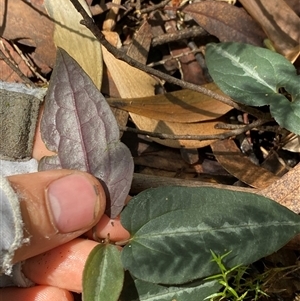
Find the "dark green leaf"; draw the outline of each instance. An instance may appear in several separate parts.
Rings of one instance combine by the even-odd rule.
[[[275,105],[271,105],[270,107],[270,111],[272,115],[278,123],[281,126],[295,133],[300,135],[300,99],[297,101],[290,103],[288,99],[282,96],[280,99],[277,99],[277,104]]]
[[[220,255],[232,251],[225,259],[225,263],[229,268],[240,264],[247,265],[277,250],[285,244],[300,231],[300,217],[286,208],[271,200],[259,195],[211,188],[164,187],[145,191],[132,199],[121,215],[121,221],[123,225],[131,234],[130,242],[124,248],[122,252],[122,260],[124,268],[129,270],[131,274],[138,278],[148,282],[170,284],[181,284],[215,274],[219,271],[216,266],[211,260],[211,250]]]
[[[116,246],[108,244],[99,244],[91,252],[85,265],[83,276],[83,295],[84,301],[117,301],[122,289],[124,278],[124,271],[121,260],[121,254]]]
[[[172,286],[160,285],[143,281],[139,279],[130,279],[130,282],[127,286],[125,285],[120,298],[120,301],[169,301],[173,300],[180,301],[199,301],[203,300],[208,296],[215,293],[220,289],[221,285],[216,281],[211,281],[203,282],[197,281],[187,284],[189,285],[176,286]],[[126,276],[125,281],[126,283]]]
[[[300,93],[300,77],[296,75],[296,70],[292,64],[281,55],[270,50],[245,44],[235,43],[220,43],[218,44],[208,44],[206,48],[206,62],[211,76],[222,91],[238,102],[248,105],[257,106],[270,105],[271,114],[280,125],[297,134],[300,134],[300,101],[299,97]],[[291,95],[291,99],[286,98],[283,94],[280,94],[280,88],[284,88]]]

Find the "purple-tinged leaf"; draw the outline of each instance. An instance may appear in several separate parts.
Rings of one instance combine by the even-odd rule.
[[[114,116],[104,97],[94,85],[90,79],[73,58],[68,55],[64,50],[58,48],[56,64],[52,74],[48,92],[46,96],[45,107],[41,125],[42,138],[49,150],[56,152],[57,156],[44,157],[39,164],[39,170],[59,169],[60,168],[81,170],[89,172],[106,183],[110,196],[110,201],[107,205],[106,212],[112,218],[116,217],[121,211],[130,188],[133,172],[133,162],[131,154],[127,147],[119,141],[119,129]]]

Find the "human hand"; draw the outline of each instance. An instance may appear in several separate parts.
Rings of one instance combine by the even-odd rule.
[[[22,269],[26,277],[39,285],[31,288],[4,288],[0,290],[0,299],[21,300],[72,300],[72,296],[69,291],[81,292],[81,283],[82,273],[85,262],[90,252],[97,243],[93,241],[94,237],[105,238],[109,237],[111,241],[123,240],[129,237],[127,232],[121,225],[119,219],[111,220],[104,214],[105,206],[105,194],[102,186],[98,180],[91,175],[83,172],[67,170],[53,170],[38,173],[18,175],[7,177],[10,184],[17,194],[16,203],[19,198],[25,240],[28,237],[28,243],[21,246],[14,254],[13,263],[23,262]],[[41,138],[40,131],[40,121],[36,129],[33,157],[39,161],[41,157],[54,154],[47,150]],[[90,239],[76,238],[89,230],[84,236]],[[11,224],[13,230],[14,221]],[[42,116],[43,110],[39,111]],[[5,232],[3,238],[5,243]]]
[[[82,292],[82,273],[86,259],[93,248],[97,245],[95,241],[78,237],[88,230],[95,226],[96,235],[105,238],[109,232],[112,240],[118,240],[127,236],[127,232],[122,228],[118,219],[114,221],[113,225],[107,216],[103,214],[105,207],[105,193],[99,181],[90,174],[77,171],[63,170],[55,170],[29,174],[7,177],[12,186],[19,196],[24,226],[24,235],[30,239],[30,243],[17,250],[14,257],[14,263],[25,260],[22,270],[26,277],[39,285],[29,288],[4,288],[0,290],[0,294],[3,300],[21,300],[25,301],[42,300],[54,300],[62,301],[74,299],[70,291]]]
[[[122,240],[128,238],[128,233],[121,225],[119,219],[112,220],[103,213],[105,209],[105,193],[101,184],[96,178],[87,173],[68,170],[54,170],[7,177],[19,197],[24,225],[24,236],[30,238],[30,243],[23,246],[15,252],[13,263],[24,261],[22,269],[25,276],[38,285],[28,288],[4,288],[0,290],[0,294],[3,300],[22,300],[26,301],[41,300],[56,300],[60,301],[73,300],[73,296],[69,291],[82,292],[82,274],[85,262],[90,252],[98,243],[92,240],[94,236],[101,238],[109,238],[113,241]],[[51,154],[45,147],[40,138],[39,131],[37,131],[34,153],[34,158],[39,159],[45,155]],[[85,238],[76,238],[85,232]]]
[[[93,241],[80,239],[73,240],[95,225],[100,219],[105,209],[105,193],[99,181],[87,173],[67,170],[55,170],[51,171],[7,177],[19,197],[23,222],[24,236],[29,238],[30,242],[21,246],[15,253],[13,260],[15,262],[26,260],[23,266],[23,271],[26,277],[35,282],[44,285],[39,287],[27,288],[3,288],[0,293],[4,300],[39,300],[40,296],[47,294],[46,300],[72,300],[72,295],[66,290],[81,291],[81,276],[85,260],[92,248],[97,244]],[[42,255],[36,256],[47,251],[50,251]]]

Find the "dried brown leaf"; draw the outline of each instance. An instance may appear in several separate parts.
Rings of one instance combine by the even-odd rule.
[[[124,99],[120,98],[114,99],[107,99],[110,105],[133,113],[158,120],[181,123],[191,123],[215,119],[220,117],[232,109],[233,108],[229,106],[201,93],[186,89],[179,91],[142,98],[130,98]],[[213,91],[222,94],[218,87],[213,83],[211,83],[203,86]]]
[[[211,121],[207,121],[195,123],[178,123],[168,122],[152,119],[136,114],[130,113],[131,117],[134,116],[133,120],[139,129],[157,133],[161,133],[177,135],[210,135],[221,134],[227,131],[226,130],[216,129],[215,125],[223,121],[219,119],[215,119]],[[206,140],[202,141],[196,140],[176,140],[166,139],[150,138],[154,141],[163,145],[175,148],[179,148],[183,147],[188,148],[199,148],[204,147],[211,144],[215,140]]]
[[[219,163],[231,174],[237,178],[241,181],[255,188],[261,189],[267,187],[279,178],[263,168],[258,166],[253,163],[242,154],[236,145],[233,140],[228,139],[226,140],[220,140],[215,142],[210,145],[216,158]]]
[[[181,78],[186,81],[197,85],[202,85],[207,83],[208,82],[200,65],[198,61],[197,61],[194,53],[191,53],[191,49],[189,47],[176,45],[176,47],[172,47],[172,43],[170,46],[170,52],[172,56],[180,56],[176,59],[177,60],[173,59],[176,63],[176,64],[179,68],[181,74]],[[202,54],[198,53],[199,57]],[[204,59],[203,57],[203,61],[204,63]]]
[[[48,73],[54,65],[56,50],[52,38],[54,27],[53,23],[46,15],[44,8],[41,3],[37,3],[37,1],[31,1],[31,4],[24,2],[26,1],[18,0],[10,1],[0,0],[0,7],[1,9],[0,14],[1,36],[7,40],[19,41],[18,43],[35,48],[31,55],[31,57],[40,69],[42,74]]]
[[[262,46],[263,40],[265,36],[261,29],[253,19],[242,9],[224,2],[206,1],[195,3],[186,6],[183,11],[193,17],[198,24],[211,34],[219,38],[220,42],[239,42],[246,43],[258,46]]]
[[[288,6],[284,0],[239,0],[248,12],[261,26],[277,51],[292,61],[299,55],[299,50],[300,32],[299,30],[300,26],[300,19],[294,11]]]
[[[292,139],[287,142],[282,148],[285,150],[287,150],[291,152],[300,153],[300,136],[295,135]]]
[[[146,21],[141,25],[141,26],[137,32],[135,34],[132,43],[129,48],[127,52],[127,55],[140,62],[145,64],[147,63],[148,55],[151,44],[152,37],[151,28],[150,24]]]
[[[122,61],[117,59],[104,48],[102,48],[104,61],[118,90],[121,97],[124,98],[134,98],[150,96],[154,95],[154,87],[158,84],[157,80],[146,73],[133,67]],[[165,122],[145,117],[134,113],[130,113],[132,120],[139,129],[153,132],[180,135],[206,135],[224,133],[225,130],[215,129],[215,125],[221,120],[215,119],[217,120],[203,122],[195,124],[188,124]],[[153,138],[153,140],[163,145],[178,148],[182,147],[193,148],[203,147],[208,145],[213,141],[179,140],[162,140]]]
[[[156,80],[148,74],[138,69],[133,67],[122,61],[117,59],[102,46],[103,55],[103,59],[118,90],[121,97],[123,98],[127,98],[144,97],[154,95],[155,86],[158,84]]]
[[[34,75],[21,57],[10,44],[4,39],[0,38],[0,49],[4,54],[7,58],[11,59],[11,61],[17,65],[19,69],[24,75],[28,77],[32,77]],[[0,60],[0,80],[8,82],[21,82],[23,81],[16,72],[15,72],[8,66],[4,60]]]
[[[98,41],[90,31],[84,25],[80,24],[82,17],[78,12],[70,1],[50,0],[45,0],[45,6],[49,15],[55,20],[54,43],[59,47],[65,50],[71,55],[90,77],[98,89],[100,89],[102,80],[102,64],[101,47]],[[80,0],[81,4],[90,15],[90,12],[85,0]]]

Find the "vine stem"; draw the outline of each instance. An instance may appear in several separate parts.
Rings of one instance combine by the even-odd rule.
[[[241,111],[246,112],[254,116],[259,119],[267,121],[271,120],[271,117],[254,108],[239,104],[235,103],[230,97],[223,96],[208,89],[202,86],[193,84],[176,78],[168,75],[158,70],[149,67],[133,59],[112,45],[106,40],[104,35],[94,22],[93,20],[87,13],[78,0],[70,0],[78,12],[82,15],[83,19],[80,23],[88,28],[94,35],[101,44],[103,46],[113,55],[117,58],[140,70],[164,80],[170,83],[181,87],[187,89],[193,90],[206,95],[210,97],[220,101],[228,105]]]

